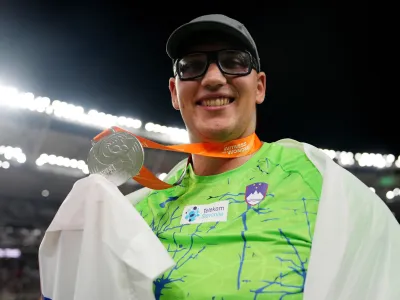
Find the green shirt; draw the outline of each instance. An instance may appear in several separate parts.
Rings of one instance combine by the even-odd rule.
[[[272,143],[264,143],[261,149],[246,163],[235,169],[218,175],[208,176],[196,176],[189,164],[185,178],[180,186],[153,192],[135,206],[176,262],[176,266],[166,272],[154,281],[154,291],[156,299],[163,300],[196,299],[223,300],[266,299],[302,299],[318,206],[322,185],[322,177],[317,169],[302,151]],[[174,183],[183,172],[181,168],[167,182]]]

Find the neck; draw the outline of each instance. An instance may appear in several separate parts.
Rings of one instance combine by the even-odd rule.
[[[214,158],[197,155],[192,155],[192,162],[194,171],[196,175],[203,176],[207,176],[220,174],[234,169],[241,166],[249,160],[254,154],[246,156],[228,159],[224,158]]]
[[[209,157],[198,155],[192,154],[192,161],[193,169],[195,174],[201,176],[207,176],[220,174],[234,169],[239,167],[248,161],[255,153],[245,156],[233,158],[217,158]],[[247,132],[243,132],[240,136],[233,139],[232,138],[224,139],[217,139],[221,142],[230,141],[242,138],[248,136],[254,132],[254,130],[250,130]],[[192,135],[190,138],[191,142],[200,142],[202,139],[195,139]],[[211,140],[207,140],[207,142],[212,142]]]

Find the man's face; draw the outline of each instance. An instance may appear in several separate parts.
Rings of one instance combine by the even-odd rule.
[[[243,76],[238,76],[224,75],[215,63],[211,63],[206,73],[203,77],[194,80],[186,81],[182,81],[178,77],[170,79],[169,86],[172,98],[172,104],[175,109],[180,110],[183,119],[188,130],[191,142],[207,142],[216,141],[223,142],[247,136],[254,132],[255,128],[256,108],[256,104],[261,104],[264,100],[266,88],[266,75],[262,72],[258,73],[253,69],[249,75]],[[223,49],[230,49],[229,45],[215,45],[202,45],[191,48],[189,52],[204,51],[213,51]]]

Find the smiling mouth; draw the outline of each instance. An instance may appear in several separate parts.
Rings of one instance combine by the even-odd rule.
[[[202,100],[197,102],[196,104],[202,106],[209,106],[213,107],[224,106],[228,105],[234,101],[236,99],[232,98],[220,97],[221,98],[208,99]]]

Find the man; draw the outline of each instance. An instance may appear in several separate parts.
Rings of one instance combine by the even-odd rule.
[[[192,145],[187,145],[195,154],[175,166],[166,179],[173,187],[161,182],[165,189],[142,189],[124,197],[112,181],[98,174],[93,174],[77,182],[61,206],[46,233],[39,250],[42,291],[45,299],[152,299],[154,294],[158,300],[201,299],[227,300],[266,299],[344,300],[400,300],[400,227],[386,205],[358,179],[335,163],[321,151],[311,145],[287,139],[272,143],[261,143],[254,134],[256,105],[263,103],[266,87],[266,78],[260,67],[260,61],[254,41],[243,25],[220,14],[201,17],[177,29],[168,40],[167,51],[174,63],[174,78],[169,80],[173,107],[179,109],[186,124]],[[115,167],[122,160],[118,154],[112,175],[121,175]],[[96,145],[115,145],[112,139]],[[148,183],[157,180],[147,175]],[[105,136],[104,131],[95,140]],[[133,150],[126,146],[124,151]]]
[[[302,299],[322,185],[322,177],[318,170],[302,151],[272,143],[263,143],[262,147],[252,155],[228,159],[192,155],[190,164],[181,164],[172,172],[168,182],[175,183],[185,169],[187,173],[180,185],[164,190],[152,192],[135,206],[176,262],[176,266],[155,280],[153,289],[157,300],[198,299]],[[168,40],[167,51],[173,62],[174,77],[169,81],[173,109],[179,110],[186,125],[191,143],[201,143],[226,142],[250,136],[256,130],[256,106],[263,103],[266,91],[266,74],[262,72],[256,44],[245,27],[237,21],[221,15],[209,15],[198,18],[176,30]]]

